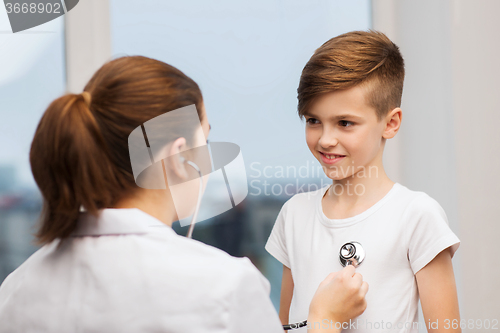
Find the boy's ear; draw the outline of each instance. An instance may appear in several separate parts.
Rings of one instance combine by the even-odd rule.
[[[398,131],[400,127],[402,118],[402,112],[401,108],[397,107],[390,111],[387,115],[385,119],[386,123],[386,126],[382,136],[386,139],[389,139],[394,137]]]

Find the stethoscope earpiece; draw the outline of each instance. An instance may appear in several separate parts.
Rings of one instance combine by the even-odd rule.
[[[355,267],[359,266],[365,258],[365,252],[361,244],[357,242],[352,241],[347,243],[346,243],[340,248],[339,255],[339,259],[342,266],[344,267],[348,265],[352,265]]]

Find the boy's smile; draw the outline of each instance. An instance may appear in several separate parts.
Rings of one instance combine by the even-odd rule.
[[[392,116],[399,108],[394,109],[382,120],[378,121],[375,109],[367,105],[365,97],[366,86],[359,85],[348,89],[328,93],[318,97],[312,104],[309,110],[305,113],[306,125],[306,140],[308,147],[321,164],[328,177],[334,180],[340,180],[354,175],[362,170],[368,171],[368,167],[375,167],[376,174],[383,173],[382,164],[382,156],[385,139],[395,136],[395,131],[391,130],[393,121]]]

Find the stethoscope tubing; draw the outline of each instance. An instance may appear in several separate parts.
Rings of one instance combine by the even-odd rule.
[[[201,171],[197,165],[193,162],[188,160],[185,162],[187,163],[193,167],[198,173],[200,182],[199,191],[196,207],[186,236],[188,238],[192,238],[192,236],[194,228],[198,214],[201,202],[202,193],[203,187],[203,181]]]

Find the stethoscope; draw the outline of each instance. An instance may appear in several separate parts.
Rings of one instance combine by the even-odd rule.
[[[365,252],[362,246],[359,242],[351,241],[342,245],[339,251],[339,258],[340,264],[344,267],[348,265],[353,265],[351,266],[358,267],[362,263],[365,257]],[[283,325],[283,329],[286,330],[298,329],[307,325],[307,320],[301,322],[292,324]]]
[[[339,258],[340,264],[344,267],[350,265],[357,267],[362,263],[365,257],[365,252],[362,246],[359,242],[351,241],[342,245],[339,251]],[[198,198],[195,210],[186,237],[191,239],[194,228],[195,222],[197,217],[201,202],[203,183],[201,171],[197,165],[193,162],[188,160],[181,156],[181,163],[185,162],[190,165],[198,172],[200,181],[199,191]],[[289,324],[283,325],[283,329],[286,330],[298,329],[307,325],[307,319],[305,321],[293,324]]]
[[[339,260],[342,266],[344,267],[348,265],[352,265],[357,268],[363,261],[365,257],[365,252],[362,246],[359,242],[352,241],[347,243],[346,243],[340,248],[339,255]]]

